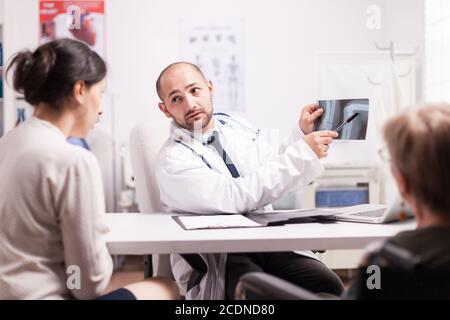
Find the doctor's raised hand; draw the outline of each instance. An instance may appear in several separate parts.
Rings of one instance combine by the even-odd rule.
[[[324,110],[317,104],[310,104],[303,108],[299,122],[300,128],[305,135],[304,140],[310,147],[318,157],[319,159],[324,158],[328,156],[329,145],[334,141],[332,140],[338,137],[338,133],[333,131],[321,131],[313,132],[315,123],[323,114]]]
[[[306,136],[314,131],[314,126],[316,121],[323,115],[324,111],[318,104],[309,104],[303,108],[299,122],[299,126],[302,131]]]
[[[329,145],[333,142],[333,139],[338,137],[338,133],[333,131],[316,131],[318,132],[313,132],[303,138],[304,140],[314,152],[317,156],[320,159],[324,158],[328,156]]]

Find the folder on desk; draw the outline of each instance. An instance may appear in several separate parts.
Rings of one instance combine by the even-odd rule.
[[[333,216],[339,213],[331,210],[317,209],[296,209],[292,210],[276,210],[269,212],[256,212],[244,215],[254,221],[264,226],[275,226],[289,224],[302,223],[313,222],[317,222],[317,220],[326,216]]]
[[[173,216],[173,219],[185,230],[217,229],[238,228],[243,228],[260,227],[264,226],[257,222],[250,219],[239,214],[235,214],[231,215],[201,215],[179,216]]]
[[[324,216],[335,215],[339,213],[329,210],[312,209],[306,210],[297,210],[277,210],[270,212],[254,212],[243,215],[239,214],[221,215],[200,215],[178,216],[173,216],[173,219],[185,230],[219,229],[236,228],[250,228],[257,227],[276,226],[288,224],[307,222],[316,222],[316,218],[323,218]]]

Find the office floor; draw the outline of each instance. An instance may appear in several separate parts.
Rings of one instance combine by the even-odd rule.
[[[116,256],[113,258],[115,269],[110,284],[107,289],[107,292],[110,292],[126,286],[132,283],[140,282],[144,280],[144,258],[141,256]]]
[[[120,256],[115,258],[117,269],[114,274],[113,277],[111,291],[115,288],[120,288],[130,283],[136,282],[144,280],[144,256]],[[349,287],[348,286],[354,278],[356,274],[356,270],[352,269],[341,269],[337,270],[334,270],[343,282],[345,287]]]

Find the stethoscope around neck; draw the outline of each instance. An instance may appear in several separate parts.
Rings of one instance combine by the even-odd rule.
[[[211,169],[213,169],[211,165],[207,160],[202,154],[200,154],[191,147],[179,140],[174,140],[175,142],[180,144],[189,149],[195,154],[199,157],[200,157],[203,162]]]
[[[256,135],[252,139],[253,142],[255,142],[257,138],[261,131],[260,129],[254,129],[239,122],[235,120],[228,115],[224,113],[215,113],[214,116],[224,116],[228,118],[231,121],[238,125],[242,128],[251,132]],[[213,169],[212,166],[204,156],[196,151],[185,143],[180,140],[176,139],[174,139],[175,142],[180,144],[189,149],[201,159],[208,167],[208,168]],[[217,119],[220,124],[233,128],[228,122],[223,119]]]
[[[242,128],[255,134],[255,137],[252,138],[252,141],[255,142],[257,138],[261,131],[260,129],[255,129],[249,126],[245,125],[229,116],[228,114],[222,113],[215,113],[214,116],[224,116],[228,118],[228,119],[236,124]],[[217,119],[219,123],[220,123],[225,126],[227,126],[231,128],[233,128],[228,122],[223,119]]]

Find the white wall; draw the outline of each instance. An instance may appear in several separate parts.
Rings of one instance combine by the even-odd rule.
[[[4,12],[4,0],[0,0],[0,24],[4,25],[3,24]]]
[[[2,0],[0,0],[0,42],[4,43],[3,42],[3,27],[4,5],[4,1]],[[3,129],[4,123],[4,106],[3,97],[1,97],[0,100],[0,135],[4,134],[3,133],[4,127]],[[3,70],[2,68],[1,72],[2,78],[3,76]],[[3,90],[3,81],[1,84]]]
[[[286,134],[289,129],[288,123],[293,126],[301,105],[315,100],[317,93],[317,78],[314,67],[316,50],[372,50],[374,40],[383,41],[385,31],[369,32],[365,27],[365,11],[368,4],[379,3],[383,8],[386,1],[337,0],[329,1],[294,0],[268,1],[247,0],[215,1],[214,6],[208,0],[200,0],[187,2],[182,0],[170,1],[159,0],[149,1],[127,1],[125,6],[121,0],[111,0],[107,8],[111,17],[108,24],[108,31],[115,36],[109,38],[108,49],[108,59],[113,69],[110,84],[117,97],[121,122],[119,126],[120,135],[125,134],[121,139],[126,139],[126,133],[134,122],[147,118],[161,117],[156,105],[158,101],[154,88],[154,83],[161,69],[169,63],[179,60],[180,51],[178,37],[180,19],[219,19],[240,18],[245,20],[245,63],[246,95],[247,117],[257,125],[266,128],[281,128]],[[117,23],[113,17],[118,16],[126,10],[129,14],[129,18],[124,17],[123,23]],[[123,42],[127,38],[126,44],[128,59],[126,61]]]
[[[120,118],[119,131],[125,140],[129,128],[137,121],[161,116],[156,107],[157,100],[154,83],[160,70],[169,63],[179,60],[179,19],[218,19],[240,18],[245,20],[245,64],[247,117],[259,126],[267,128],[281,128],[284,134],[290,130],[286,123],[294,125],[293,119],[297,118],[300,106],[317,99],[317,78],[315,62],[315,52],[325,50],[373,50],[375,40],[381,44],[393,40],[399,42],[399,49],[423,44],[423,24],[420,19],[422,0],[313,0],[291,0],[269,1],[245,0],[215,1],[213,6],[209,0],[184,1],[180,0],[170,1],[159,0],[147,1],[132,0],[124,2],[120,0],[109,0],[107,8],[109,16],[108,23],[109,40],[108,47],[108,59],[112,67],[111,89],[117,96]],[[382,9],[382,30],[370,32],[366,27],[366,8],[377,3]],[[115,17],[121,17],[123,22],[117,23]]]
[[[317,99],[317,79],[315,61],[315,51],[356,50],[374,50],[374,40],[382,44],[394,39],[401,50],[423,45],[423,0],[284,0],[274,1],[248,0],[244,1],[234,0],[222,1],[196,0],[187,2],[182,0],[106,0],[107,59],[110,67],[109,90],[115,97],[117,127],[121,141],[127,141],[129,130],[135,122],[160,116],[156,106],[158,100],[154,88],[154,83],[160,70],[168,64],[179,59],[180,51],[178,37],[180,19],[210,19],[215,20],[236,18],[245,20],[245,57],[246,97],[247,115],[256,125],[267,128],[281,128],[284,134],[288,132],[286,124],[297,118],[300,106]],[[36,47],[38,40],[38,0],[5,0],[5,54],[7,58],[14,52],[25,47]],[[366,8],[374,3],[382,8],[382,30],[371,31],[366,28]],[[7,108],[12,109],[9,98]],[[11,91],[6,95],[11,98]]]
[[[3,33],[4,45],[3,43],[4,53],[4,63],[6,64],[14,53],[25,48],[34,48],[38,42],[38,0],[23,0],[19,1],[9,0],[4,0],[4,13],[3,18],[4,24]],[[5,131],[11,129],[16,119],[16,111],[14,101],[15,94],[6,83],[4,89],[4,111]]]
[[[159,119],[164,117],[157,108],[158,99],[155,90],[155,82],[159,73],[167,64],[180,60],[179,24],[181,19],[219,20],[243,19],[245,27],[245,99],[247,111],[245,116],[257,126],[268,129],[280,128],[282,136],[287,134],[296,123],[301,106],[316,100],[318,92],[318,78],[316,62],[316,51],[375,51],[374,42],[387,45],[391,41],[395,41],[399,50],[408,50],[417,47],[423,48],[424,41],[423,0],[233,0],[222,1],[214,0],[106,0],[106,17],[107,59],[110,70],[108,81],[109,100],[114,99],[116,146],[127,143],[130,130],[136,123],[146,120]],[[4,37],[5,59],[9,59],[14,52],[24,48],[35,48],[38,43],[38,0],[4,0]],[[381,9],[381,30],[368,30],[366,26],[367,15],[366,10],[371,5],[378,5]],[[12,90],[5,88],[6,128],[11,128],[16,118]],[[421,98],[421,80],[418,80],[418,97]],[[421,58],[419,58],[419,77],[421,66]]]
[[[389,41],[395,41],[397,48],[412,52],[416,49],[419,49],[417,57],[417,101],[421,102],[425,99],[424,88],[424,77],[425,69],[424,65],[425,61],[425,9],[424,0],[388,0],[386,3],[386,7],[388,38]]]
[[[450,63],[448,58],[450,55],[450,1],[425,0],[425,15],[426,51],[427,55],[426,64],[426,68],[424,80],[426,97],[427,101],[450,102]]]

